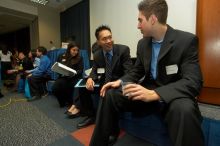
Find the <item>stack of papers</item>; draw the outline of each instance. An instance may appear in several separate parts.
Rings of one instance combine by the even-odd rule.
[[[76,70],[73,69],[65,65],[58,62],[55,62],[53,66],[52,65],[51,70],[57,73],[61,74],[65,76],[73,76],[77,74]]]

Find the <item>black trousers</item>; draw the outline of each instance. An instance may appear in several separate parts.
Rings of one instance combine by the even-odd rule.
[[[133,101],[126,98],[122,93],[121,89],[111,89],[107,91],[107,92],[105,97],[101,99],[97,113],[96,121],[96,125],[91,139],[90,146],[108,146],[108,140],[110,135],[114,134],[114,132],[119,130],[118,126],[119,116],[118,117],[119,112],[126,112],[124,111],[133,112],[138,112],[155,113],[159,113],[162,115],[167,127],[170,138],[174,146],[204,146],[204,138],[203,133],[201,127],[202,118],[196,102],[191,99],[185,98],[179,98],[166,105],[162,106],[159,102],[155,102],[147,103],[140,101]]]
[[[13,79],[13,75],[7,73],[7,70],[13,69],[12,68],[11,62],[1,62],[1,78],[2,80],[6,80]]]
[[[70,106],[74,104],[77,104],[77,100],[74,100],[73,96],[74,94],[74,85],[76,84],[77,80],[78,79],[74,79],[67,77],[61,77],[57,79],[54,84],[52,88],[52,92],[54,96],[55,95],[57,99],[60,106],[61,107],[63,107],[67,105]]]
[[[46,84],[46,83],[50,78],[51,77],[46,75],[41,77],[39,76],[33,76],[33,75],[30,77],[28,77],[28,80],[30,91],[32,97],[35,96],[42,96],[46,91],[47,93]]]
[[[96,95],[100,96],[99,95],[100,88],[94,88],[94,91],[90,91],[85,88],[79,88],[79,92],[80,106],[80,110],[82,114],[82,115],[90,117],[95,117],[96,115],[96,110],[94,106],[94,102],[92,98],[92,95]]]

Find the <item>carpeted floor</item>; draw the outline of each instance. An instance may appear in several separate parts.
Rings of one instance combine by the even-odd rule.
[[[83,118],[68,119],[64,113],[66,109],[64,108],[59,108],[58,104],[55,98],[51,94],[47,97],[37,101],[31,102],[27,102],[22,93],[12,92],[3,88],[2,91],[5,97],[0,99],[0,146],[52,146],[88,146],[89,141],[94,127],[93,125],[85,129],[77,130],[75,125]],[[132,136],[125,133],[124,132],[115,145],[116,146],[154,146],[145,141]],[[213,119],[219,120],[220,118],[219,111],[220,113],[220,107],[218,106],[209,105],[200,103],[199,106],[203,116]]]
[[[51,94],[47,97],[37,101],[31,102],[27,102],[22,93],[11,92],[10,90],[3,89],[3,93],[5,97],[0,99],[0,146],[47,146],[83,146],[83,145],[87,146],[89,142],[93,130],[93,126],[86,128],[88,129],[76,130],[76,124],[83,118],[68,119],[64,113],[66,109],[64,108],[59,108],[58,104],[55,98]],[[144,141],[134,137],[127,134],[123,134],[119,141],[114,145],[119,146],[132,146],[136,145],[143,146],[153,146],[145,141]]]

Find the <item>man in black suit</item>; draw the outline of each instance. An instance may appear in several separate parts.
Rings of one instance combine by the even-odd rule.
[[[80,110],[81,113],[86,116],[82,121],[77,124],[77,128],[83,128],[89,125],[94,123],[95,115],[95,110],[93,104],[92,97],[91,99],[91,94],[95,94],[94,93],[99,95],[100,88],[95,88],[94,86],[97,81],[100,85],[100,87],[105,83],[109,82],[110,81],[114,81],[118,79],[128,72],[132,65],[132,62],[130,58],[130,52],[129,47],[128,47],[124,45],[114,44],[113,41],[111,30],[108,26],[102,25],[96,29],[95,35],[97,39],[97,44],[98,44],[100,49],[99,49],[95,52],[94,53],[94,58],[93,63],[92,70],[87,80],[86,84],[86,88],[81,88],[79,92],[81,105]]]
[[[104,97],[97,113],[96,126],[89,146],[107,146],[113,144],[111,138],[113,131],[117,131],[118,127],[114,124],[118,122],[118,113],[122,111],[144,112],[151,113],[160,113],[167,126],[168,132],[173,146],[204,146],[204,139],[201,127],[202,118],[195,98],[197,97],[202,87],[202,77],[198,59],[198,38],[193,34],[174,29],[168,25],[166,23],[168,8],[167,4],[165,0],[142,0],[138,6],[139,12],[138,21],[138,27],[143,35],[143,39],[140,40],[137,47],[137,59],[134,68],[127,74],[117,81],[108,83],[103,86],[100,94]],[[120,85],[128,81],[133,83],[124,86],[122,92]],[[141,84],[135,84],[144,76],[146,76]]]

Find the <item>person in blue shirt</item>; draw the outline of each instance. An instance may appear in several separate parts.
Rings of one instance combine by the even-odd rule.
[[[41,46],[39,47],[38,47],[36,52],[38,57],[40,58],[40,63],[37,69],[32,72],[28,77],[28,81],[30,89],[30,91],[32,98],[28,100],[31,101],[33,101],[39,99],[47,94],[46,87],[46,81],[50,79],[51,77],[51,62],[49,58],[48,58],[46,54],[47,54],[47,49],[45,47]]]

